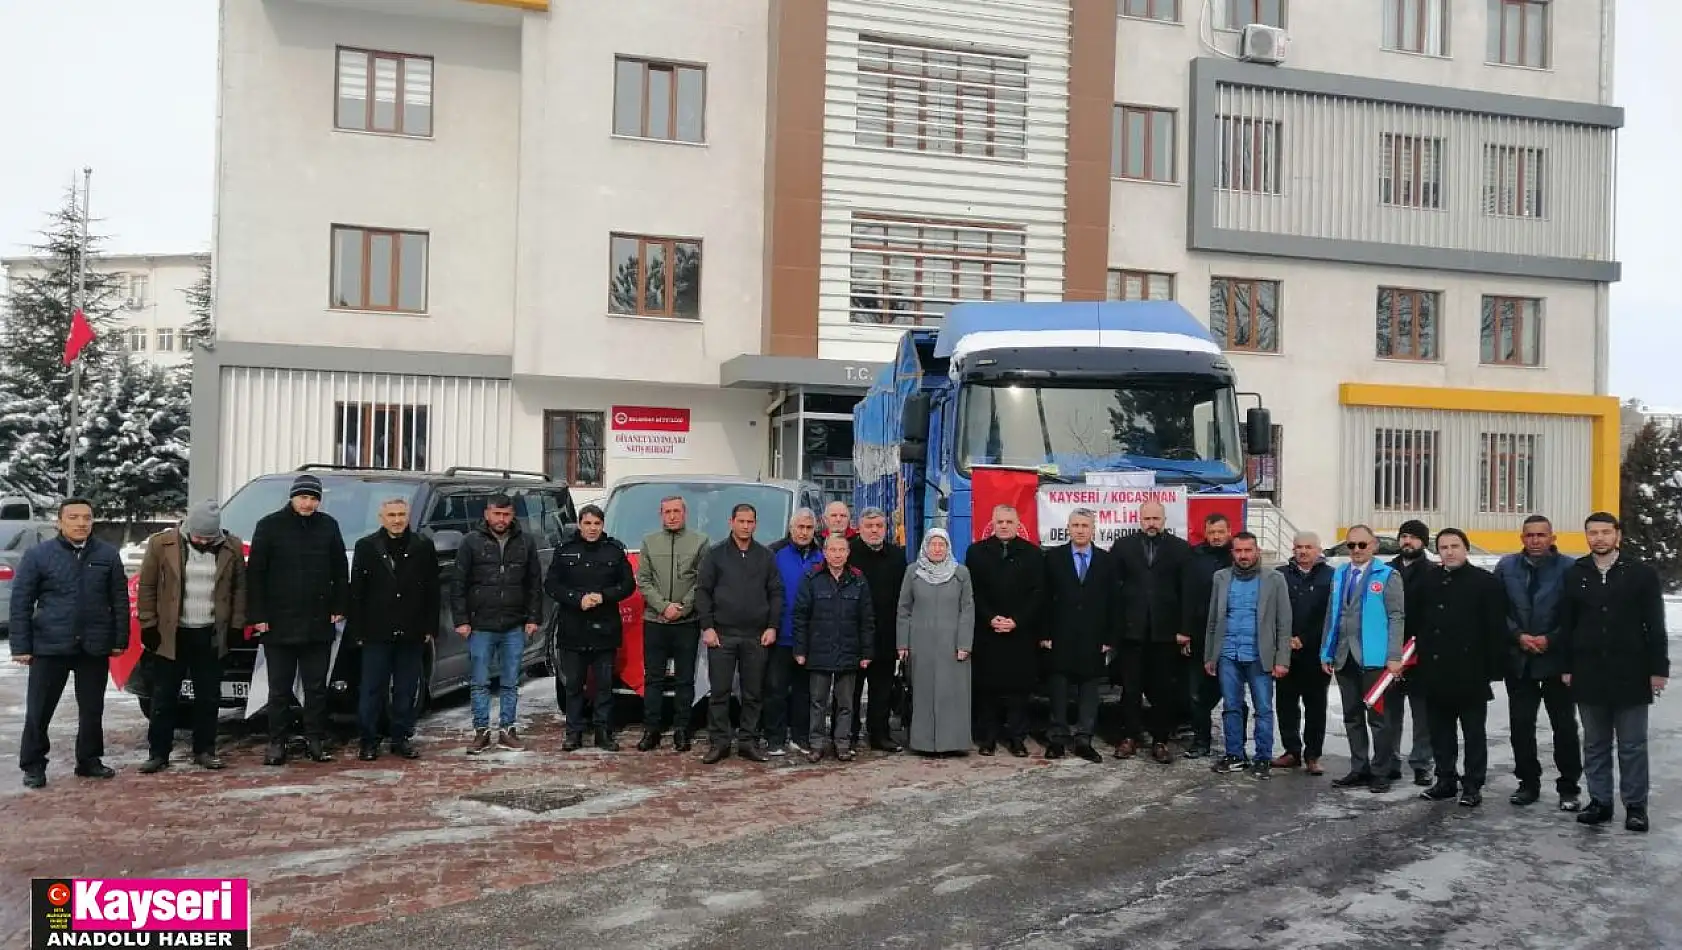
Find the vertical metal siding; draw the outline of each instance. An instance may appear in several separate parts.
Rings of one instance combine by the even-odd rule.
[[[1343,409],[1340,522],[1345,526],[1359,522],[1392,529],[1408,518],[1420,517],[1435,529],[1452,525],[1468,530],[1515,530],[1527,513],[1542,513],[1560,524],[1578,524],[1592,511],[1592,420],[1585,417],[1353,407]],[[1525,480],[1502,477],[1501,449],[1527,469]],[[1391,465],[1380,465],[1380,448],[1395,449],[1398,459]],[[1485,446],[1498,450],[1485,460]]]
[[[230,366],[222,368],[221,459],[219,497],[226,497],[251,478],[313,462],[340,462],[335,456],[335,422],[339,404],[397,407],[425,406],[425,467],[436,471],[452,465],[508,466],[511,462],[513,400],[510,381],[501,379],[334,372]],[[405,438],[392,451],[391,467],[412,467],[418,447],[414,440]],[[376,416],[374,426],[390,426],[390,416]],[[390,436],[388,428],[364,430],[364,440],[379,430]],[[411,453],[407,458],[394,457],[404,451]]]
[[[1223,116],[1278,123],[1281,145],[1265,177],[1279,179],[1278,194],[1218,189],[1213,199],[1216,228],[1308,237],[1598,261],[1612,261],[1612,192],[1616,139],[1614,130],[1222,84],[1216,91],[1217,143]],[[1386,136],[1441,145],[1438,207],[1385,203],[1380,193]],[[1490,147],[1541,151],[1543,165],[1540,215],[1486,214],[1486,186],[1490,185]],[[1216,185],[1222,178],[1224,154],[1216,160]]]

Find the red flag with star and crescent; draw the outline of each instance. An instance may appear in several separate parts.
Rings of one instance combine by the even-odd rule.
[[[63,355],[65,365],[72,364],[84,348],[95,339],[95,331],[79,307],[74,311]]]

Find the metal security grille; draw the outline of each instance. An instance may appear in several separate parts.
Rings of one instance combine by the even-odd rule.
[[[917,325],[935,322],[959,301],[1022,301],[1026,234],[1020,226],[979,222],[914,220],[881,215],[856,214],[853,218],[851,271],[852,323]]]
[[[255,476],[289,470],[310,462],[417,470],[462,465],[505,467],[511,464],[512,393],[509,380],[316,371],[228,366],[221,370],[220,497],[226,497]]]
[[[1616,142],[1614,130],[1551,122],[1226,84],[1217,86],[1211,119],[1216,154],[1212,221],[1217,229],[1597,261],[1612,260],[1611,197]]]
[[[988,158],[1023,159],[1027,145],[1028,63],[1026,55],[946,48],[918,42],[873,35],[861,35],[858,56],[858,143],[863,145]]]
[[[1470,530],[1516,530],[1518,519],[1533,512],[1545,514],[1560,524],[1580,522],[1592,509],[1592,422],[1589,418],[1552,415],[1345,407],[1342,426],[1340,523],[1369,523],[1381,529],[1396,527],[1401,521],[1419,516],[1434,527],[1451,525]]]

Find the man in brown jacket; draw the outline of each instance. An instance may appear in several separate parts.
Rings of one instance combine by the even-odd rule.
[[[149,737],[150,755],[139,771],[151,775],[169,767],[182,681],[190,677],[193,686],[192,717],[194,763],[208,770],[224,768],[214,749],[220,696],[221,664],[231,632],[244,630],[246,607],[245,563],[242,540],[221,530],[219,506],[209,500],[193,507],[180,527],[153,535],[148,541],[139,575],[137,611],[152,698]]]

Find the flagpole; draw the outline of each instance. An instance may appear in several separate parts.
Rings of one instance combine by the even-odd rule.
[[[85,313],[87,257],[89,237],[89,195],[92,171],[91,167],[84,167],[81,194],[81,212],[76,291],[72,312],[81,311]],[[67,497],[75,495],[77,451],[79,447],[79,426],[80,422],[79,401],[82,376],[82,359],[79,351],[72,361],[72,386],[70,400],[69,454],[67,472]]]

